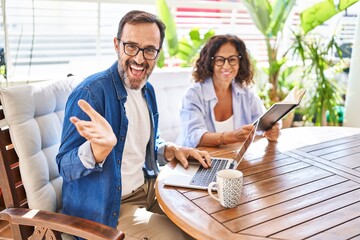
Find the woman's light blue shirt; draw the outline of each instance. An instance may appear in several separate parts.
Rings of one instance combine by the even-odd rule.
[[[215,132],[215,119],[214,108],[218,101],[215,91],[212,79],[208,78],[202,83],[198,82],[193,84],[186,92],[182,100],[182,106],[180,110],[180,115],[182,126],[182,130],[177,142],[179,144],[191,147],[196,147],[199,143],[204,133],[209,132]],[[232,102],[234,121],[234,129],[237,129],[244,125],[253,123],[256,120],[266,111],[264,104],[253,88],[247,87],[242,87],[233,80],[232,85]]]

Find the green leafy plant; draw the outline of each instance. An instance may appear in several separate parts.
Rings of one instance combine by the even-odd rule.
[[[287,58],[293,56],[288,52],[283,55],[279,55],[278,50],[281,43],[284,25],[296,1],[288,0],[242,0],[256,26],[264,36],[267,48],[269,67],[265,71],[268,75],[268,84],[261,92],[262,96],[267,106],[277,101],[282,100],[290,88],[295,84],[308,84],[311,90],[306,94],[312,98],[305,102],[307,104],[304,108],[304,116],[306,121],[314,121],[316,125],[326,125],[325,118],[327,110],[329,113],[329,123],[334,125],[337,121],[337,113],[335,109],[342,101],[339,87],[329,72],[335,69],[333,59],[329,58],[329,51],[334,49],[339,50],[334,38],[326,44],[324,39],[310,40],[314,38],[306,36],[309,32],[330,18],[360,0],[340,0],[335,3],[331,0],[325,0],[306,9],[300,14],[301,22],[300,34],[294,34],[294,43],[290,48],[293,54],[297,55],[303,62],[303,68],[301,80],[289,81],[289,74],[297,68],[289,66]]]
[[[287,60],[284,54],[280,55],[278,50],[283,41],[282,40],[285,23],[295,3],[295,0],[242,0],[249,13],[252,20],[258,29],[263,34],[266,43],[268,60],[269,65],[265,71],[268,75],[268,84],[264,90],[267,92],[267,102],[270,104],[283,99],[285,88],[279,84],[279,79],[282,70],[287,68],[286,64]],[[324,0],[324,1],[316,4],[306,9],[300,14],[301,18],[301,26],[305,34],[319,25],[323,23],[328,19],[360,0],[338,0],[336,5],[333,0]]]
[[[241,0],[247,9],[253,21],[259,30],[264,36],[266,44],[268,60],[269,65],[266,71],[268,75],[268,84],[266,91],[268,91],[268,96],[271,103],[281,100],[278,87],[278,80],[281,68],[287,60],[278,54],[279,47],[282,41],[282,32],[286,21],[294,5],[296,0],[278,0],[274,1],[266,0]]]
[[[317,125],[326,125],[327,123],[326,113],[328,112],[328,120],[329,124],[334,125],[338,123],[338,118],[337,107],[343,104],[342,96],[346,89],[342,89],[334,78],[334,74],[336,70],[336,65],[340,65],[342,62],[335,59],[335,51],[341,60],[342,52],[336,41],[334,36],[329,40],[325,39],[319,35],[308,35],[306,36],[300,33],[294,33],[295,37],[295,41],[293,46],[289,52],[289,54],[300,59],[303,65],[303,76],[307,90],[308,88],[306,105],[303,110],[304,120],[313,122]]]
[[[189,38],[184,37],[179,40],[179,44],[178,51],[176,55],[179,59],[183,60],[183,63],[180,65],[184,67],[192,66],[192,64],[198,57],[198,53],[201,48],[209,39],[210,38],[215,35],[215,34],[214,30],[211,30],[207,31],[201,38],[200,29],[196,28],[194,28],[190,30],[189,34]]]
[[[208,40],[210,38],[215,35],[215,31],[211,29],[209,30],[201,36],[200,29],[196,28],[191,29],[187,37],[178,38],[176,24],[172,14],[165,0],[157,0],[156,3],[158,10],[159,15],[162,20],[166,25],[165,36],[168,56],[165,56],[164,50],[161,53],[157,65],[161,67],[165,66],[165,62],[166,58],[170,58],[170,60],[179,60],[182,67],[187,67],[191,66],[197,57],[199,52],[201,48]]]
[[[303,29],[304,33],[305,34],[320,25],[324,23],[324,22],[340,12],[344,10],[355,3],[359,1],[360,0],[342,0],[336,1],[330,0],[326,0],[321,2],[317,3],[310,7],[306,9],[300,14],[301,22],[301,28]]]
[[[305,121],[310,121],[315,123],[315,125],[334,125],[339,123],[338,109],[343,103],[342,95],[345,93],[345,89],[341,88],[338,83],[334,78],[334,73],[341,68],[342,62],[342,52],[334,35],[330,39],[326,39],[322,36],[310,33],[311,31],[338,13],[344,10],[360,0],[341,0],[337,1],[329,0],[325,0],[314,5],[304,10],[300,15],[301,23],[299,33],[294,33],[294,42],[290,49],[290,55],[297,57],[302,61],[304,70],[302,73],[309,91],[307,92],[308,100],[302,111]],[[335,51],[340,59],[340,61],[335,59]]]

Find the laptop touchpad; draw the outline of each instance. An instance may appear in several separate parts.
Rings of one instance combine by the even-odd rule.
[[[188,168],[186,170],[179,162],[173,170],[172,174],[181,175],[188,175],[193,176],[196,172],[199,167],[199,165],[193,164],[189,164]]]

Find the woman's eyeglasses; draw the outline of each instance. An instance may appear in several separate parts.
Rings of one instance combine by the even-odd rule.
[[[227,58],[225,58],[221,56],[215,56],[211,58],[214,62],[216,66],[223,66],[227,60],[229,64],[229,65],[234,66],[238,64],[239,64],[239,63],[241,56],[232,55]]]

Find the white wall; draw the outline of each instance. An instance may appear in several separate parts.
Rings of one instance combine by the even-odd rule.
[[[352,55],[350,65],[350,69],[346,97],[345,105],[344,122],[344,126],[351,127],[360,127],[360,69],[359,65],[360,61],[360,14],[358,14],[356,31],[354,45],[353,43]]]

